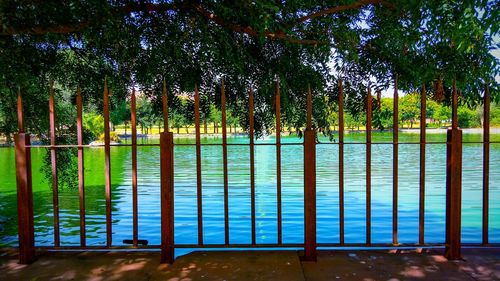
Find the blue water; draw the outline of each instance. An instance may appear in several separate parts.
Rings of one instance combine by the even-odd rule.
[[[317,149],[317,243],[339,243],[338,150],[337,144],[318,144]],[[197,244],[196,161],[194,146],[175,146],[175,244]],[[228,146],[230,244],[251,244],[251,207],[250,203],[249,146]],[[273,244],[277,242],[276,167],[275,146],[255,146],[256,226],[257,243]],[[204,244],[224,244],[223,174],[222,146],[202,146],[203,217]],[[303,243],[303,147],[299,145],[290,146],[284,145],[282,154],[283,243]],[[160,245],[159,147],[140,147],[138,151],[139,239],[147,239],[151,245]],[[419,165],[419,144],[400,144],[399,151],[398,243],[418,243]],[[372,243],[392,243],[392,144],[373,144],[372,152]],[[345,144],[345,243],[365,243],[365,145]],[[426,157],[425,243],[443,243],[445,224],[445,144],[427,144]],[[481,243],[482,185],[482,144],[464,144],[463,163],[462,242]],[[131,156],[130,147],[111,148],[113,189],[113,245],[122,245],[122,239],[132,239]],[[86,179],[86,197],[87,245],[106,245],[103,155],[103,148],[85,149]],[[33,186],[34,190],[36,246],[49,246],[53,244],[51,189],[39,172],[44,149],[34,149]],[[0,244],[14,247],[17,243],[15,217],[15,196],[14,161],[12,149],[4,148],[2,152],[0,218],[6,221],[0,233]],[[60,197],[61,246],[79,245],[78,190],[61,190]],[[491,144],[490,169],[490,242],[500,242],[500,152],[500,144]],[[230,143],[248,143],[248,139],[241,137],[230,138]],[[193,139],[176,139],[176,143],[193,143]],[[302,142],[297,138],[285,138],[283,142]],[[274,139],[270,137],[257,143],[274,143]],[[221,139],[204,139],[208,143],[219,143]],[[360,141],[354,134],[351,140]]]

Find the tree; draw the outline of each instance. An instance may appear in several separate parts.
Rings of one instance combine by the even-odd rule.
[[[451,108],[448,106],[441,106],[437,108],[432,117],[440,123],[441,126],[443,123],[444,122],[449,122],[450,119],[451,121]]]
[[[441,107],[441,105],[435,101],[431,99],[427,99],[426,104],[426,114],[427,118],[430,118],[435,119],[434,116],[435,112]]]
[[[490,114],[490,125],[493,126],[500,126],[500,105],[498,104],[493,105],[492,103]]]
[[[35,118],[45,103],[47,80],[52,79],[71,93],[80,85],[86,102],[99,111],[102,106],[102,86],[105,75],[113,91],[112,104],[124,101],[132,84],[147,92],[158,94],[163,78],[171,89],[191,92],[195,85],[205,89],[205,96],[214,97],[221,78],[225,78],[228,106],[243,121],[245,117],[245,104],[237,101],[246,99],[249,88],[253,88],[257,101],[255,129],[259,132],[272,128],[274,118],[265,109],[272,108],[275,79],[281,81],[283,123],[295,128],[303,127],[305,123],[303,116],[306,91],[309,83],[318,101],[327,96],[335,96],[336,80],[344,79],[345,94],[353,99],[347,105],[352,114],[362,112],[363,95],[370,79],[373,88],[386,90],[397,76],[399,89],[412,92],[425,83],[432,92],[433,81],[439,81],[448,93],[454,77],[466,100],[478,101],[478,88],[499,73],[498,61],[490,54],[490,48],[496,48],[494,38],[499,35],[499,1],[442,1],[360,0],[325,1],[216,1],[212,0],[190,1],[75,1],[26,1],[12,0],[0,2],[0,70],[0,93],[7,96],[3,124],[16,124],[12,103],[19,88],[27,98],[27,120]],[[314,117],[318,130],[328,123],[328,110],[318,110]],[[497,82],[491,82],[490,90],[496,100],[500,99]],[[5,126],[1,129],[8,134],[15,132],[15,126]],[[33,130],[45,131],[36,124],[27,124]],[[202,110],[204,121],[209,112]],[[210,104],[216,104],[215,99],[209,98]],[[247,127],[249,122],[240,122]]]
[[[364,125],[364,121],[366,120],[366,116],[364,113],[362,117],[355,116],[351,115],[353,114],[347,113],[343,116],[345,116],[345,124],[348,129],[352,130],[356,128],[357,128],[358,131],[360,128],[360,126]]]
[[[93,112],[83,113],[83,124],[85,132],[89,133],[92,139],[97,139],[100,135],[104,133],[104,119],[102,115]]]
[[[413,124],[420,114],[420,95],[416,93],[407,94],[400,98],[399,103],[399,113],[400,119],[403,123],[408,121],[410,124],[410,128],[413,128]]]
[[[380,101],[380,108],[378,105],[373,112],[372,123],[373,127],[382,131],[392,126],[393,118],[392,120],[393,114],[393,99],[391,98],[382,98]]]
[[[467,128],[480,127],[480,117],[477,111],[466,107],[459,107],[457,112],[458,118],[458,123],[459,127],[463,128]]]
[[[154,110],[150,101],[145,95],[140,95],[137,100],[137,106],[136,111],[138,123],[141,127],[141,133],[145,133],[147,134],[151,133],[152,127],[154,125],[157,118],[158,112]]]
[[[239,119],[230,111],[228,111],[226,116],[227,120],[227,123],[229,127],[230,133],[233,133],[233,129],[235,134],[236,132],[237,134],[237,127],[239,124]]]
[[[210,108],[209,121],[213,123],[214,127],[213,130],[214,128],[213,134],[218,133],[218,124],[221,122],[222,118],[222,112],[213,105],[211,105]]]
[[[335,127],[338,123],[338,112],[335,110],[330,110],[328,116],[327,120],[328,124],[333,124],[334,128],[335,131],[336,127]]]
[[[170,123],[171,128],[175,128],[176,129],[176,133],[179,134],[180,132],[180,128],[186,125],[187,124],[186,119],[182,113],[180,113],[176,110],[172,110],[170,113]]]
[[[72,132],[76,131],[75,113],[75,109],[71,104],[71,102],[65,99],[67,93],[56,87],[48,91],[53,94],[55,103],[54,106],[56,119],[55,120],[55,141],[57,145],[73,144],[76,143],[76,137]],[[57,162],[60,164],[56,165],[58,189],[66,189],[64,188],[75,189],[78,185],[78,180],[77,176],[78,171],[77,158],[77,149],[74,147],[64,147],[55,150]],[[43,160],[43,164],[39,169],[47,180],[52,178],[52,156],[49,148],[46,148]],[[48,130],[45,134],[41,134],[36,137],[44,144],[47,145],[51,144],[50,134]],[[85,128],[85,117],[84,119],[84,142],[89,143],[88,128]],[[40,116],[39,121],[49,119],[47,114],[45,118]],[[95,124],[94,131],[100,126]],[[101,126],[104,126],[104,122],[101,122]],[[95,118],[94,121],[99,118]]]
[[[125,134],[127,134],[127,128],[129,119],[130,121],[131,115],[130,108],[127,102],[123,101],[120,101],[110,113],[110,119],[113,126],[112,130],[114,131],[114,126],[121,124],[125,124]]]

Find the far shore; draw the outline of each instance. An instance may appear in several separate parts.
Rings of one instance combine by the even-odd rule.
[[[427,134],[446,134],[448,128],[427,128],[426,131]],[[462,130],[463,134],[483,134],[483,128],[464,128]],[[400,128],[399,132],[403,133],[416,134],[420,134],[420,128],[414,128],[412,129],[408,128]],[[192,133],[174,133],[175,138],[194,138],[197,136]],[[138,134],[137,137],[140,138],[157,139],[161,136],[158,134]],[[222,137],[222,133],[201,133],[201,137]],[[490,134],[500,134],[500,127],[490,127]],[[239,132],[237,133],[228,133],[227,136],[248,136],[247,132]],[[359,130],[345,130],[345,134],[354,133],[361,133],[365,132],[364,128]],[[13,146],[13,144],[5,144],[5,137],[1,135],[0,140],[0,146]],[[117,134],[122,139],[130,139],[132,135],[128,134]],[[392,129],[382,131],[380,130],[372,130],[372,132],[392,132]],[[282,132],[281,136],[287,136],[291,134],[288,132]],[[34,145],[38,144],[36,138],[32,138]],[[338,134],[337,129],[332,133]],[[275,133],[266,136],[275,136]],[[97,141],[93,144],[100,145]],[[291,135],[295,135],[293,131]]]
[[[461,129],[464,135],[465,134],[482,134],[483,132],[483,128],[463,128],[465,129]],[[434,129],[427,128],[425,133],[432,134],[444,134],[446,133],[448,129],[444,128],[432,128]],[[405,133],[420,133],[420,129],[419,128],[411,129],[405,128],[407,129],[401,129],[398,131]],[[500,128],[498,127],[490,127],[490,134],[500,134]]]
[[[427,134],[446,134],[448,129],[444,128],[427,128],[426,131]],[[483,134],[483,128],[464,128],[466,129],[461,129],[464,134]],[[407,128],[401,129],[400,128],[399,132],[403,133],[420,134],[420,128],[412,128],[414,129]],[[178,138],[194,138],[197,136],[192,133],[174,133],[174,136]],[[138,134],[138,138],[146,138],[155,139],[159,138],[160,134]],[[222,133],[200,133],[201,137],[222,137]],[[500,127],[491,127],[490,130],[490,134],[500,134]],[[362,133],[366,130],[361,129],[359,130],[345,130],[345,134],[354,133]],[[228,136],[247,136],[248,134],[244,132],[237,133],[228,133]],[[119,138],[126,139],[132,138],[130,134],[119,134]],[[392,132],[392,129],[382,131],[380,130],[372,130],[372,132]],[[288,136],[290,132],[282,132],[280,136]],[[332,133],[338,134],[337,129]],[[275,133],[266,136],[275,136]],[[294,135],[294,132],[291,133]]]

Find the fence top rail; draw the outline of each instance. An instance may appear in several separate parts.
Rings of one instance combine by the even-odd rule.
[[[108,146],[104,144],[92,145],[89,144],[85,145],[72,144],[50,145],[38,145],[25,145],[29,148],[102,148]],[[304,142],[296,142],[292,143],[254,143],[255,146],[274,146],[278,145],[283,146],[303,146]],[[143,147],[159,147],[160,143],[140,144],[130,144],[108,144],[112,147],[130,147],[134,146]],[[342,142],[343,145],[364,145],[368,144],[377,145],[393,145],[393,142]],[[201,143],[200,146],[250,146],[250,143],[229,143],[225,144],[221,143]],[[425,142],[401,142],[395,143],[401,145],[434,144],[446,144],[449,142],[443,141],[429,141]],[[461,144],[499,144],[500,141],[462,141]],[[317,145],[337,145],[342,144],[339,142],[318,142]],[[196,143],[174,143],[174,146],[196,146]],[[0,148],[13,148],[9,145],[0,145]]]

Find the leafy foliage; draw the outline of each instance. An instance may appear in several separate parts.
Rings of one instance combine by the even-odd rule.
[[[336,80],[344,79],[347,109],[357,121],[363,119],[357,114],[363,111],[368,81],[375,90],[387,89],[397,76],[399,89],[410,93],[425,83],[429,90],[436,80],[441,81],[448,101],[452,80],[456,78],[458,87],[463,91],[462,102],[472,106],[477,104],[485,82],[490,82],[490,93],[499,101],[498,86],[493,77],[499,73],[498,61],[490,54],[490,49],[497,48],[494,39],[499,33],[499,0],[443,1],[361,0],[323,1],[182,1],[174,0],[140,1],[119,0],[65,1],[28,1],[12,0],[0,2],[0,54],[1,130],[8,135],[15,131],[14,101],[19,86],[26,100],[27,121],[45,115],[46,86],[49,79],[55,80],[60,88],[73,92],[77,85],[81,86],[86,108],[99,112],[102,107],[102,84],[106,76],[113,91],[112,101],[119,109],[131,86],[138,86],[148,97],[153,113],[159,112],[161,107],[160,89],[162,79],[167,82],[172,109],[179,107],[174,95],[183,92],[191,92],[197,83],[201,91],[202,120],[209,120],[211,104],[220,107],[219,88],[221,77],[225,79],[228,107],[243,127],[248,128],[247,105],[248,91],[251,87],[255,93],[255,126],[258,136],[273,129],[274,80],[280,80],[282,99],[282,120],[285,127],[301,128],[305,123],[305,94],[309,83],[314,93],[314,125],[317,130],[330,134],[328,129],[334,120],[330,118],[338,94]],[[43,132],[45,124],[27,123],[31,132]],[[151,126],[157,114],[143,115],[144,126]]]
[[[478,114],[477,111],[475,111],[465,107],[462,107],[458,109],[458,125],[463,128],[467,128],[478,127],[480,126],[480,119]]]
[[[91,139],[93,140],[97,139],[100,135],[104,133],[104,119],[102,115],[92,112],[88,112],[90,113],[85,113],[83,116],[83,121],[84,131],[89,134]]]
[[[491,115],[490,124],[493,126],[500,126],[500,105],[497,104],[494,108],[493,106],[490,113]]]
[[[110,132],[110,142],[114,142],[119,143],[121,140],[117,133],[115,132]],[[98,139],[100,142],[104,142],[105,140],[105,134],[101,134]]]
[[[55,111],[56,121],[55,125],[56,133],[56,144],[64,145],[65,144],[76,144],[76,136],[74,132],[76,132],[75,108],[71,105],[71,101],[67,99],[69,93],[56,89],[55,90],[55,99],[60,101],[55,104]],[[55,151],[58,165],[56,167],[58,188],[60,189],[71,188],[69,189],[77,188],[78,184],[78,180],[77,176],[78,168],[76,157],[77,152],[77,148],[57,148]],[[46,179],[51,179],[52,176],[51,149],[47,149],[43,159],[43,164],[40,168],[40,170]],[[44,144],[50,144],[49,131],[47,130],[38,135],[38,139]],[[41,124],[48,123],[48,115],[44,118],[38,118],[37,121]],[[43,125],[39,128],[43,130]]]

